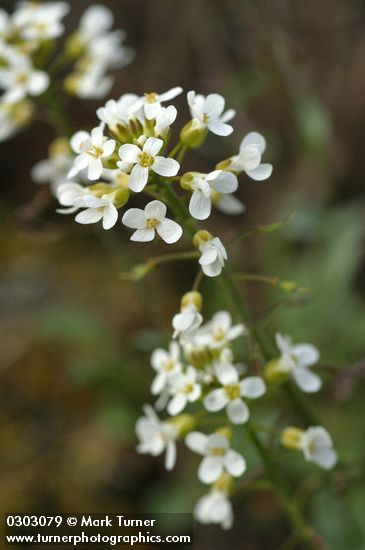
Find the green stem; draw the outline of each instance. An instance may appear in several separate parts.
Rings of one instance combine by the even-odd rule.
[[[154,267],[162,263],[179,260],[195,259],[199,257],[199,252],[195,251],[189,251],[187,252],[180,252],[163,255],[154,257],[148,260],[148,266]]]

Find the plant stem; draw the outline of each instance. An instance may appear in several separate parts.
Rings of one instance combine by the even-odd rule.
[[[154,267],[162,263],[179,260],[195,259],[199,257],[199,253],[196,251],[188,251],[186,252],[178,252],[154,257],[149,259],[147,263],[152,267]]]

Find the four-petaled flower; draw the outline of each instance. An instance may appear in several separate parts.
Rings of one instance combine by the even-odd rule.
[[[251,178],[258,181],[266,180],[271,176],[273,168],[271,164],[267,163],[261,163],[261,158],[266,148],[266,140],[262,135],[257,132],[251,132],[244,137],[239,148],[239,154],[233,157],[232,156],[230,167],[233,171],[238,172],[244,171]]]
[[[99,179],[103,171],[103,159],[108,159],[114,152],[116,144],[115,140],[107,138],[100,127],[95,127],[90,134],[84,131],[77,132],[72,138],[70,144],[74,152],[78,154],[74,161],[74,164],[68,175],[69,179],[73,177],[81,171],[87,168],[87,178],[92,181]]]
[[[315,463],[325,469],[329,469],[333,468],[337,461],[337,454],[333,447],[333,444],[330,435],[324,427],[320,426],[308,428],[303,434],[300,443],[300,447],[306,459]]]
[[[202,240],[199,244],[199,249],[201,253],[201,256],[199,260],[203,272],[206,276],[213,277],[220,275],[224,266],[224,264],[227,259],[227,255],[226,250],[220,239],[216,237],[206,241]]]
[[[209,493],[201,497],[196,504],[194,510],[194,518],[201,523],[206,524],[212,523],[215,524],[220,524],[223,529],[231,529],[233,522],[233,512],[232,505],[228,498],[226,491],[217,489],[213,487]]]
[[[312,393],[319,391],[322,386],[322,382],[319,376],[310,371],[309,368],[317,362],[320,356],[316,347],[310,344],[302,344],[292,345],[290,338],[277,333],[276,338],[276,342],[281,354],[279,361],[280,370],[286,372],[291,375],[298,386],[303,392]]]
[[[161,108],[161,103],[168,101],[174,98],[182,92],[182,88],[178,86],[171,89],[164,93],[160,94],[153,92],[146,93],[141,97],[137,99],[135,103],[131,107],[131,112],[135,112],[142,108],[143,108],[144,114],[147,120],[151,120],[157,116]]]
[[[85,207],[86,209],[79,213],[75,218],[76,222],[83,224],[89,224],[96,223],[102,220],[103,228],[107,230],[111,228],[116,224],[118,217],[118,211],[114,204],[114,193],[106,194],[99,198],[91,194],[86,194],[82,197],[76,200],[74,204],[78,207]]]
[[[187,446],[193,451],[205,457],[200,464],[198,472],[198,477],[201,482],[208,484],[215,482],[225,470],[234,477],[240,477],[244,472],[246,468],[246,463],[242,455],[230,448],[228,439],[223,435],[218,433],[214,433],[209,436],[200,432],[193,431],[187,435],[185,441]]]
[[[151,358],[151,364],[153,368],[157,373],[152,383],[151,390],[152,394],[157,395],[165,390],[172,375],[180,372],[182,368],[182,364],[180,360],[180,348],[177,342],[171,342],[169,346],[169,350],[167,351],[161,348],[158,348],[153,351]]]
[[[166,243],[171,244],[179,240],[182,234],[182,230],[181,226],[171,219],[166,218],[167,207],[160,201],[154,200],[147,204],[144,210],[136,208],[132,208],[126,211],[122,219],[123,224],[131,228],[136,230],[131,237],[132,241],[146,242],[151,241],[155,238],[156,232]]]
[[[228,417],[233,424],[244,424],[249,418],[249,410],[246,404],[241,398],[255,399],[261,397],[265,392],[265,384],[261,378],[253,376],[239,380],[239,376],[237,371],[233,365],[226,364],[216,366],[216,376],[222,387],[211,391],[204,399],[204,405],[207,410],[211,412],[216,412],[226,407]]]
[[[196,342],[201,345],[206,345],[212,348],[220,348],[226,346],[231,341],[246,333],[245,325],[241,324],[232,325],[232,318],[228,311],[219,311],[212,317],[211,321],[202,327],[196,335]]]
[[[215,93],[210,94],[206,97],[193,91],[189,91],[187,95],[188,104],[190,108],[191,116],[198,121],[201,127],[209,129],[213,133],[220,136],[227,136],[233,132],[233,127],[227,123],[235,116],[235,112],[232,108],[224,112],[225,104],[224,98],[220,95]]]
[[[136,426],[136,432],[140,442],[137,448],[138,453],[149,454],[153,456],[159,456],[166,448],[165,466],[167,470],[172,470],[176,461],[176,445],[175,441],[177,435],[176,430],[172,423],[164,422],[160,420],[151,406],[145,405],[143,409],[146,415],[138,420]]]
[[[216,170],[207,174],[190,172],[184,177],[187,185],[193,192],[189,204],[189,211],[192,216],[199,220],[204,220],[208,218],[211,212],[212,200],[212,194],[214,197],[214,192],[225,194],[230,194],[237,190],[238,184],[237,178],[233,173],[220,170]]]
[[[142,149],[136,145],[130,144],[124,144],[119,149],[119,155],[122,162],[126,162],[134,165],[129,178],[129,186],[132,191],[139,192],[143,190],[147,183],[150,170],[162,176],[169,177],[175,176],[179,172],[180,164],[174,159],[157,155],[163,146],[163,140],[151,137],[146,140]],[[119,162],[116,164],[119,166]]]
[[[184,373],[178,373],[172,376],[170,380],[171,382],[171,386],[170,390],[173,396],[168,405],[167,410],[170,415],[174,416],[180,413],[186,406],[189,402],[193,402],[200,398],[201,394],[201,387],[199,383],[197,383],[197,372],[194,367],[189,366]]]

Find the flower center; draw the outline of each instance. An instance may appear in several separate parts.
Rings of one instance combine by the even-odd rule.
[[[209,121],[209,115],[206,113],[204,113],[203,116],[203,123],[207,124]]]
[[[211,447],[210,454],[212,456],[217,456],[217,457],[221,456],[221,457],[225,455],[225,448],[221,447],[213,447],[212,449]]]
[[[149,103],[153,103],[157,101],[157,94],[154,92],[149,92],[151,93],[146,93],[144,94],[146,102]]]
[[[143,167],[147,167],[148,168],[152,166],[154,162],[154,158],[146,153],[147,152],[143,152],[138,156],[139,160],[139,164]]]
[[[189,384],[186,384],[183,390],[183,393],[188,394],[192,392],[193,390],[193,386],[190,382]]]
[[[225,339],[225,333],[224,329],[220,328],[219,328],[215,330],[214,333],[213,337],[215,341],[219,342]]]
[[[87,152],[87,153],[95,158],[97,158],[101,157],[103,153],[103,149],[99,147],[93,146],[94,147]]]
[[[237,384],[233,385],[225,385],[224,388],[226,392],[228,398],[232,400],[239,398],[240,394],[240,392],[239,385]]]
[[[148,218],[146,224],[148,228],[152,229],[156,228],[159,223],[160,223],[159,220],[158,220],[154,218]]]
[[[27,83],[28,79],[28,74],[24,72],[20,73],[16,76],[16,82],[21,85],[23,85]]]
[[[174,367],[174,365],[173,361],[166,361],[163,366],[166,371],[172,371]]]

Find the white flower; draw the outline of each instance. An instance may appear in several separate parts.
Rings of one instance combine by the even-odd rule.
[[[158,113],[155,118],[154,134],[156,137],[160,136],[164,137],[168,132],[171,126],[176,119],[177,115],[177,110],[172,104],[166,108],[165,107],[161,107]]]
[[[71,82],[70,89],[73,94],[82,99],[100,99],[109,93],[114,83],[114,77],[105,74],[106,68],[104,64],[99,62],[99,60],[95,59],[87,63],[87,64],[82,70],[78,70],[69,76],[66,82]]]
[[[188,366],[185,373],[178,373],[172,376],[170,380],[170,390],[173,396],[168,405],[167,410],[170,415],[174,416],[180,413],[186,406],[188,402],[193,402],[199,399],[201,395],[201,386],[197,382],[197,372],[193,367]]]
[[[224,112],[225,104],[225,100],[221,95],[213,93],[205,97],[204,96],[193,91],[189,91],[187,95],[188,102],[192,118],[197,119],[202,127],[206,127],[214,134],[222,136],[227,136],[233,132],[233,128],[226,123],[235,116],[235,111],[231,109]]]
[[[113,154],[116,144],[115,140],[107,138],[100,127],[97,127],[92,130],[91,134],[83,131],[76,133],[71,139],[71,147],[75,153],[79,155],[75,158],[73,167],[69,172],[68,177],[71,178],[83,170],[87,168],[87,176],[89,180],[95,180],[99,179],[103,171],[103,164],[102,159],[107,159]]]
[[[135,103],[138,98],[137,94],[131,94],[127,93],[122,95],[118,100],[110,100],[102,107],[97,110],[97,115],[101,121],[108,125],[112,131],[117,131],[118,125],[127,125],[132,116],[130,112],[130,107]]]
[[[166,448],[165,466],[167,470],[172,470],[176,461],[176,430],[172,424],[168,422],[163,422],[162,423],[150,405],[145,405],[144,410],[145,416],[138,420],[136,426],[136,432],[140,442],[137,448],[137,452],[144,454],[150,454],[153,456],[159,456]]]
[[[66,144],[62,145],[60,141],[58,147],[56,143],[52,154],[50,154],[49,158],[42,160],[35,164],[31,171],[32,178],[36,183],[43,184],[50,184],[52,192],[55,194],[60,185],[67,182],[67,175],[73,163],[74,158],[70,153]]]
[[[16,122],[13,109],[14,106],[10,104],[0,103],[0,142],[4,141],[13,136],[17,132],[19,128]]]
[[[280,363],[280,370],[287,372],[291,375],[300,389],[305,392],[312,393],[319,391],[322,385],[322,382],[319,376],[310,371],[308,367],[314,365],[318,360],[320,355],[316,347],[310,344],[304,344],[292,345],[290,338],[277,334],[276,337],[277,346],[281,352]]]
[[[208,174],[196,173],[190,173],[188,176],[188,185],[193,191],[193,193],[189,203],[189,211],[192,216],[199,220],[204,220],[208,218],[211,212],[212,198],[213,191],[225,194],[234,192],[238,186],[238,181],[236,176],[230,172],[220,170],[216,170]]]
[[[255,399],[261,397],[265,392],[265,385],[262,379],[258,377],[247,377],[240,380],[236,369],[231,364],[221,365],[216,367],[216,376],[222,387],[211,391],[204,399],[204,405],[207,410],[211,412],[216,412],[226,407],[228,417],[233,424],[244,424],[249,418],[249,410],[246,404],[241,398]]]
[[[180,346],[175,342],[171,342],[169,346],[169,351],[159,348],[153,351],[151,358],[151,364],[153,368],[157,373],[152,383],[151,389],[152,395],[157,395],[165,390],[172,375],[180,372],[182,368],[182,365],[180,361]]]
[[[229,448],[229,440],[223,435],[215,433],[208,436],[200,432],[189,432],[185,440],[187,446],[193,451],[204,456],[198,471],[198,477],[201,482],[208,484],[215,482],[225,470],[231,475],[235,477],[240,477],[244,472],[246,468],[246,463],[243,457],[237,452]]]
[[[70,11],[70,6],[65,2],[54,2],[38,5],[34,4],[30,10],[25,4],[24,8],[14,14],[14,21],[20,28],[20,33],[23,38],[29,41],[42,41],[56,38],[62,35],[64,31],[64,27],[60,21]]]
[[[5,93],[2,98],[3,102],[14,103],[21,101],[27,96],[39,96],[48,88],[50,80],[48,74],[42,71],[35,69],[32,65],[29,58],[16,52],[10,54],[9,65],[0,69],[0,88],[5,89]]]
[[[156,232],[166,243],[171,244],[179,240],[182,234],[182,228],[174,221],[166,218],[167,207],[161,201],[155,200],[147,204],[144,210],[136,208],[132,208],[126,211],[122,219],[123,224],[131,228],[136,230],[131,237],[132,241],[146,242],[151,241],[155,238]]]
[[[156,92],[145,93],[144,96],[140,97],[131,108],[131,112],[137,111],[143,106],[144,113],[147,120],[151,120],[157,116],[161,108],[161,103],[168,101],[174,98],[182,92],[182,87],[175,87],[162,94],[154,93]]]
[[[230,313],[226,311],[220,311],[215,314],[209,323],[200,328],[195,337],[198,344],[201,345],[206,345],[213,349],[226,346],[229,342],[246,333],[245,325],[241,324],[232,325],[232,321]]]
[[[75,201],[75,206],[79,207],[86,207],[86,209],[79,213],[75,218],[76,222],[83,224],[89,224],[96,223],[102,220],[103,228],[107,230],[111,228],[116,224],[118,217],[118,211],[113,202],[114,198],[114,193],[106,194],[99,198],[91,194],[87,194]]]
[[[86,188],[82,186],[77,183],[72,182],[68,182],[60,185],[56,191],[58,200],[62,206],[68,207],[63,209],[58,209],[57,212],[63,214],[67,214],[75,212],[81,207],[77,206],[77,201],[82,198],[87,194],[91,194],[91,192]]]
[[[226,250],[224,246],[218,237],[216,237],[206,241],[201,240],[199,244],[199,248],[201,255],[199,262],[202,267],[202,270],[206,276],[213,277],[220,275],[225,262],[227,259],[227,255]]]
[[[122,44],[125,34],[122,30],[117,30],[112,32],[96,37],[88,43],[87,56],[91,59],[102,64],[106,67],[113,68],[120,68],[124,67],[132,61],[134,57],[134,53],[132,49]]]
[[[174,331],[173,338],[179,337],[182,344],[185,344],[195,335],[196,331],[203,322],[203,317],[195,306],[191,303],[182,308],[180,312],[173,317],[172,324]]]
[[[333,447],[331,436],[323,426],[309,427],[303,434],[299,444],[301,449],[302,450],[307,461],[311,461],[325,469],[329,469],[333,468],[337,461],[337,454]]]
[[[150,170],[162,176],[168,177],[175,176],[178,172],[180,166],[178,162],[171,158],[167,158],[157,155],[163,146],[163,140],[151,137],[146,140],[142,150],[137,145],[129,144],[122,145],[119,150],[119,155],[122,161],[129,163],[134,165],[129,178],[129,186],[132,191],[139,192],[143,190],[147,183]]]
[[[248,176],[253,179],[259,181],[266,180],[271,176],[273,168],[271,164],[266,163],[261,163],[261,158],[266,148],[266,142],[264,137],[260,134],[256,132],[251,132],[245,136],[240,145],[239,154],[232,158],[230,168],[231,169],[238,172],[245,171]]]
[[[223,529],[231,529],[233,522],[233,511],[231,503],[228,498],[226,492],[218,489],[212,488],[210,492],[199,499],[194,508],[194,516],[196,520],[203,524],[207,524],[211,523],[216,524],[220,524]]]

